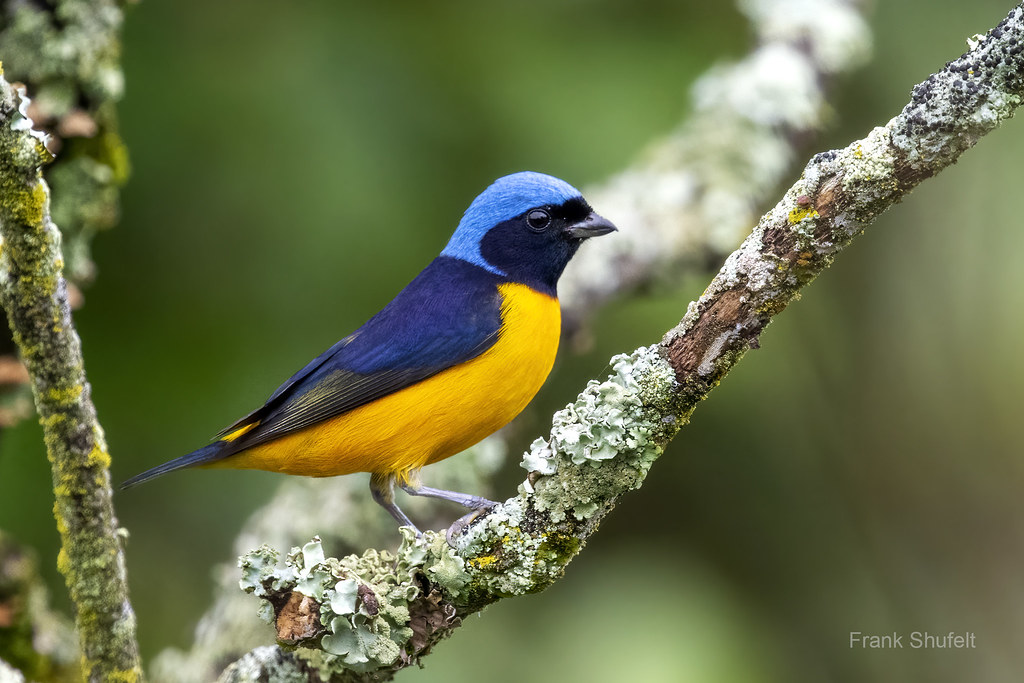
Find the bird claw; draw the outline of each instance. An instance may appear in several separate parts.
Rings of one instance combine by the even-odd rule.
[[[475,520],[492,510],[498,503],[494,502],[488,501],[489,505],[471,510],[471,511],[458,519],[446,530],[446,538],[448,545],[454,549],[456,546],[455,539],[464,533]]]

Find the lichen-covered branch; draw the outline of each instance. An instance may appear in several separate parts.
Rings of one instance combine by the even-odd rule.
[[[43,173],[53,191],[51,214],[62,230],[66,277],[69,282],[73,308],[81,298],[78,289],[89,282],[95,274],[89,246],[96,232],[115,226],[119,216],[119,189],[128,176],[127,151],[119,135],[116,105],[124,91],[120,60],[120,32],[123,21],[122,3],[115,0],[57,0],[50,2],[0,2],[0,57],[8,81],[23,83],[33,100],[28,113],[38,128],[50,134],[46,146],[59,157]],[[10,371],[0,374],[0,426],[8,426],[31,414],[31,400],[24,374]],[[12,370],[17,364],[13,342],[6,334],[0,334],[0,366]]]
[[[285,655],[273,648],[258,649],[225,672],[222,681],[253,681],[268,671],[259,664],[265,657],[280,675],[326,680],[380,680],[421,657],[467,615],[501,598],[542,590],[558,577],[622,494],[640,486],[649,468],[694,410],[748,349],[757,347],[759,334],[867,225],[921,182],[956,161],[960,154],[1014,113],[1024,97],[1024,5],[1018,5],[994,30],[972,39],[970,51],[915,88],[912,100],[896,118],[843,149],[815,155],[801,177],[731,256],[699,301],[691,303],[682,321],[657,344],[612,359],[613,373],[603,383],[593,380],[574,403],[555,415],[550,437],[536,440],[522,462],[530,474],[517,496],[502,503],[475,523],[450,549],[443,536],[429,531],[419,539],[408,533],[396,554],[374,550],[340,559],[325,557],[318,538],[291,552],[280,569],[278,553],[265,545],[241,558],[243,588],[266,600],[263,612],[276,625],[278,640],[296,648]]]
[[[235,557],[262,543],[275,547],[290,547],[296,538],[307,539],[318,533],[324,535],[324,543],[335,552],[351,552],[365,548],[380,539],[395,536],[394,522],[368,497],[365,480],[356,476],[316,482],[305,478],[289,477],[265,506],[251,518],[234,543]],[[155,680],[185,683],[215,679],[226,662],[238,658],[256,646],[274,644],[273,631],[254,618],[252,599],[238,591],[238,568],[234,563],[217,568],[217,589],[215,598],[195,629],[194,643],[188,651],[167,648],[147,667]],[[454,490],[469,490],[489,496],[486,485],[504,461],[505,447],[501,439],[489,439],[457,457],[431,466],[431,485]],[[439,528],[452,520],[439,516],[450,512],[416,497],[405,502],[409,512],[428,526]]]
[[[50,217],[49,191],[40,169],[51,157],[45,146],[45,135],[33,130],[24,92],[18,93],[0,75],[0,236],[3,240],[0,255],[0,299],[22,358],[28,369],[52,470],[56,502],[54,510],[62,542],[58,562],[75,606],[84,675],[87,680],[137,680],[141,675],[135,635],[135,618],[128,600],[124,562],[118,528],[112,507],[109,468],[110,458],[85,377],[79,339],[72,322],[60,246],[62,237]]]

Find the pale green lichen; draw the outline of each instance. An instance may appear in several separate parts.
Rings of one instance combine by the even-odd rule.
[[[606,495],[605,476],[588,476],[588,469],[602,468],[604,461],[616,461],[612,466],[630,479],[629,488],[637,487],[661,449],[656,436],[666,428],[655,406],[658,397],[670,395],[675,380],[673,371],[655,346],[640,348],[632,354],[615,356],[611,361],[614,373],[602,382],[592,380],[574,403],[555,414],[549,439],[537,439],[523,459],[522,466],[542,478],[536,486],[529,479],[522,486],[522,493],[535,495],[535,508],[549,513],[553,521],[560,522],[569,511],[578,519],[588,518],[599,509]]]
[[[840,151],[835,163],[844,169],[842,189],[855,194],[870,203],[874,198],[888,196],[896,186],[893,175],[896,158],[890,143],[889,130],[883,127],[876,127],[863,140]]]
[[[614,373],[603,382],[591,380],[575,402],[555,414],[550,439],[537,438],[524,456],[521,466],[529,471],[548,476],[558,471],[558,460],[566,457],[575,465],[594,464],[617,457],[621,453],[640,452],[649,442],[652,430],[644,421],[644,392],[653,395],[664,389],[664,383],[672,383],[672,370],[654,347],[644,347],[629,355],[621,354],[612,358],[611,363]]]
[[[300,548],[294,548],[285,559],[283,568],[278,566],[279,553],[264,545],[240,558],[239,565],[242,570],[240,588],[264,599],[291,592],[297,592],[315,599],[320,606],[319,619],[325,631],[317,637],[319,646],[351,671],[365,671],[396,664],[414,632],[409,627],[410,603],[421,594],[414,574],[421,571],[453,586],[466,583],[465,575],[454,570],[453,554],[442,536],[430,532],[419,538],[405,528],[403,542],[396,555],[386,551],[368,550],[361,556],[352,555],[341,559],[325,558],[319,537]],[[303,653],[309,648],[300,647],[298,652]]]

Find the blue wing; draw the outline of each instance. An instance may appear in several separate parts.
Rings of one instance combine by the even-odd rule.
[[[490,348],[497,340],[501,324],[501,296],[497,288],[500,277],[468,262],[443,256],[436,259],[387,306],[353,334],[340,341],[308,364],[278,388],[263,406],[227,428],[221,435],[255,424],[247,433],[219,448],[214,459],[219,459],[341,414],[423,380],[446,369],[472,359]]]

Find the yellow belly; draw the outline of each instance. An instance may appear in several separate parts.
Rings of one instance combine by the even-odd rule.
[[[560,335],[560,309],[558,300],[519,284],[500,284],[502,329],[495,344],[481,355],[395,393],[318,424],[246,450],[210,465],[216,467],[269,470],[292,474],[321,477],[364,471],[398,476],[458,453],[504,426],[523,410],[545,381],[554,363]]]

